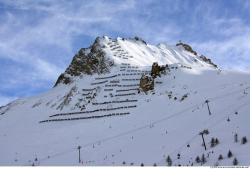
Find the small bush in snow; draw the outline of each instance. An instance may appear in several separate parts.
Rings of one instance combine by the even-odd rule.
[[[199,156],[197,156],[195,160],[197,163],[200,163],[201,161]]]
[[[141,167],[145,166],[143,165],[145,164],[141,163]]]
[[[157,164],[155,162],[153,166],[157,166]]]
[[[241,143],[243,144],[247,143],[247,139],[245,135],[243,138],[242,136]]]
[[[228,154],[227,155],[228,158],[231,158],[233,155],[231,151],[229,150]]]
[[[126,163],[124,160],[122,164],[125,165]]]
[[[214,147],[215,145],[215,140],[212,136],[212,138],[210,142],[210,147]]]
[[[214,141],[215,145],[215,146],[219,144],[219,142],[218,138],[215,138],[215,143]]]
[[[234,166],[238,165],[238,160],[235,158],[234,157],[233,164]]]
[[[220,154],[218,158],[218,160],[222,160],[223,158],[224,157]]]
[[[169,99],[173,98],[172,97],[172,95],[170,94],[168,94]]]
[[[177,157],[179,160],[180,158],[180,154],[178,152]]]
[[[186,95],[183,95],[180,101],[184,101],[188,96],[188,94],[184,94]]]

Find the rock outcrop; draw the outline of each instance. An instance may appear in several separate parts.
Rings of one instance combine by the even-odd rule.
[[[215,67],[216,69],[218,66],[216,64],[211,61],[212,60],[203,55],[201,55],[200,58],[205,62]]]
[[[197,54],[197,52],[193,50],[191,46],[187,44],[180,42],[175,45],[177,46],[182,46],[185,50],[190,52],[197,56]],[[211,61],[212,60],[203,55],[200,56],[198,56],[198,57],[204,61],[205,62],[211,65],[216,68],[219,67]]]
[[[134,39],[137,41],[139,41],[146,45],[147,45],[146,41],[139,37],[135,36]]]
[[[104,51],[105,50],[102,50],[103,47],[100,42],[100,38],[98,37],[90,48],[84,48],[80,49],[78,53],[74,56],[72,61],[71,63],[64,73],[60,75],[55,84],[56,87],[59,83],[68,84],[72,82],[72,77],[77,76],[84,74],[91,75],[95,73],[100,74],[107,73],[110,71],[110,67],[113,66],[114,62],[105,56],[106,55]]]
[[[175,45],[177,46],[182,46],[185,50],[190,52],[194,54],[195,55],[197,55],[197,52],[193,50],[191,46],[187,44],[180,42]]]
[[[168,68],[167,64],[166,66],[159,66],[157,62],[154,62],[152,66],[151,72],[151,76],[154,78],[158,77],[157,76],[161,77],[161,73],[165,72],[166,68]]]
[[[150,90],[153,90],[154,88],[154,78],[150,77],[152,76],[147,75],[143,75],[140,80],[140,82],[139,86],[142,91],[146,92]]]

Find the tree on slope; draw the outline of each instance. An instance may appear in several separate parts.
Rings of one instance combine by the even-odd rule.
[[[234,166],[238,165],[238,160],[235,158],[234,157],[233,164]]]
[[[235,133],[234,138],[234,142],[238,143],[236,142],[238,142],[238,137],[237,133]]]
[[[172,160],[169,155],[166,160],[168,166],[172,166]]]
[[[222,160],[223,158],[224,157],[220,154],[218,158],[218,160]]]
[[[242,137],[241,143],[243,144],[247,143],[247,139],[245,135],[244,137]]]
[[[200,163],[201,161],[199,156],[197,156],[195,160],[197,163]]]
[[[202,154],[201,161],[202,164],[205,164],[206,163],[206,159],[204,154]]]
[[[229,150],[228,154],[227,155],[228,158],[231,158],[233,155],[231,151]]]

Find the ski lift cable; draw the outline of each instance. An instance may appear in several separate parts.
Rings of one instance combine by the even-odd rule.
[[[246,106],[249,105],[249,101],[246,102],[240,105],[232,111],[224,116],[214,123],[204,128],[215,128],[219,123],[220,125],[222,121],[226,119],[224,118],[227,118],[230,114],[235,113],[235,109],[237,110],[237,111]],[[187,145],[187,144],[192,142],[198,135],[199,137],[199,134],[196,134],[194,135],[187,141],[179,147],[170,153],[168,154],[171,155],[181,150],[182,150],[183,147]],[[166,159],[163,159],[158,162],[162,162]],[[174,161],[177,160],[176,158]],[[199,133],[199,132],[200,131],[196,132]],[[211,120],[210,118],[209,120]]]
[[[226,97],[227,96],[229,96],[239,92],[242,91],[248,90],[250,87],[250,86],[248,86],[243,89],[236,90],[232,92],[223,94],[223,95],[212,97],[207,99],[209,100],[212,101],[210,100],[215,100]]]
[[[116,138],[127,135],[134,132],[150,127],[153,123],[153,125],[170,119],[186,112],[200,105],[204,104],[204,101],[203,101],[199,103],[189,107],[182,110],[177,113],[171,115],[158,120],[154,121],[142,126],[135,129],[134,129],[120,133],[114,136],[112,136],[102,139],[92,142],[85,144],[82,146],[80,147],[87,147],[94,144],[101,142],[103,142],[102,143]],[[56,154],[50,156],[50,158],[47,158],[48,156],[41,159],[44,161],[54,157],[62,155],[70,152],[75,151],[76,147],[69,149],[69,151],[65,151],[60,153],[56,153]],[[248,87],[246,88],[225,94],[221,97],[217,96],[217,97],[212,98],[212,101],[214,101],[227,96],[243,90],[249,89],[250,87]]]
[[[208,87],[203,87],[195,88],[195,90],[200,91],[204,91],[205,90],[206,91],[210,89],[224,87],[233,87],[239,85],[239,83],[233,83],[227,84],[229,83],[225,83],[221,84],[212,86],[211,85]]]
[[[230,109],[234,109],[235,111],[239,109],[241,105],[242,106],[243,106],[249,102],[245,102],[247,103],[244,103],[239,106],[238,105],[240,104],[237,103],[231,104],[225,108],[223,108],[220,110],[217,111],[233,111]],[[217,117],[218,116],[214,116],[210,117],[207,121],[204,122],[205,124],[213,119]]]
[[[120,133],[114,136],[109,137],[92,142],[85,144],[81,146],[82,148],[90,146],[94,144],[96,144],[100,142],[102,143],[119,137],[124,136],[137,131],[150,127],[153,124],[161,123],[162,122],[170,119],[185,112],[194,108],[203,103],[202,101],[201,103],[191,106],[185,109],[180,111],[177,113],[171,115],[159,120],[154,121],[142,126],[135,129],[134,129]],[[40,161],[45,161],[54,157],[58,156],[63,155],[70,152],[75,151],[76,148],[75,147],[60,153],[53,154],[55,155],[50,155],[50,158],[48,158],[48,156],[41,159]]]
[[[231,114],[234,114],[236,109],[236,111],[237,111],[241,109],[250,104],[249,101],[246,102],[240,105],[235,109],[229,113],[224,116],[214,123],[213,123],[206,127],[209,128],[213,128],[219,124],[224,120]]]
[[[161,122],[164,121],[168,120],[189,110],[190,109],[191,109],[198,106],[199,105],[201,104],[197,104],[195,105],[190,107],[179,112],[166,117],[156,121],[150,123],[135,129],[130,130],[119,134],[117,135],[105,138],[104,139],[93,142],[88,143],[82,146],[83,147],[87,147],[94,144],[101,142],[103,142],[117,138],[131,133],[134,132],[138,131],[151,126],[152,124],[156,124]],[[67,151],[62,153],[58,153],[54,155],[50,156],[52,157],[57,156],[64,154],[68,152],[71,152],[75,150],[75,148],[71,148],[73,149],[69,149],[72,151]],[[232,92],[230,93],[235,93],[236,91]],[[216,101],[218,99],[217,97]],[[200,103],[203,104],[203,103],[204,102]],[[46,159],[48,158],[43,158]],[[238,90],[237,91],[238,93]]]

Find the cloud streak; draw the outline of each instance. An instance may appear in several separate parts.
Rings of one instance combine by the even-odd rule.
[[[249,41],[250,35],[250,4],[246,1],[217,1],[213,0],[207,1],[201,1],[161,0],[157,1],[153,0],[138,1],[132,0],[119,1],[109,0],[101,0],[83,1],[79,0],[69,1],[64,0],[56,1],[44,0],[40,1],[26,0],[8,0],[0,2],[0,65],[1,69],[0,78],[1,87],[0,94],[5,97],[15,98],[34,94],[46,90],[51,87],[59,74],[64,71],[74,55],[80,47],[85,47],[89,46],[96,36],[108,35],[112,37],[121,36],[125,37],[140,36],[150,43],[156,44],[161,42],[174,43],[179,40],[187,42],[200,52],[212,58],[218,64],[225,68],[233,68],[239,70],[250,71],[250,61],[248,55],[250,51]]]

